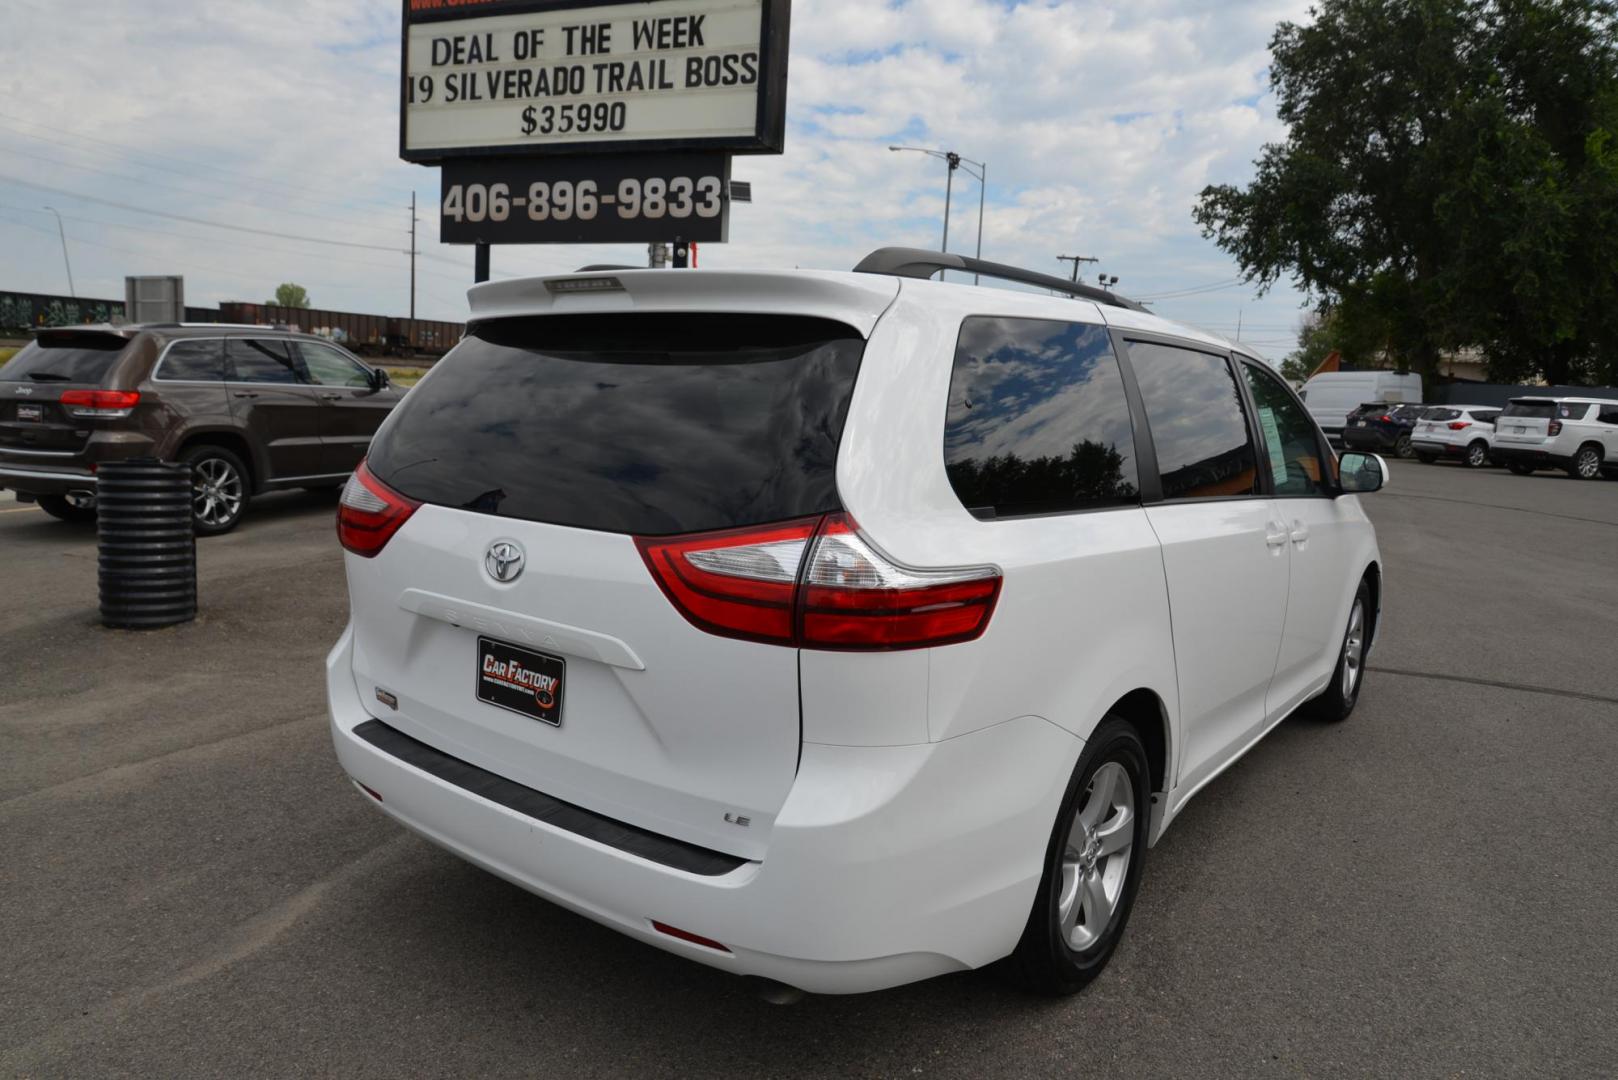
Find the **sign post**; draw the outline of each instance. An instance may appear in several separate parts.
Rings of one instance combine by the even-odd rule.
[[[479,281],[487,275],[487,245],[499,243],[606,243],[723,242],[728,238],[731,154],[783,151],[790,0],[403,0],[400,156],[410,162],[443,166],[439,225],[442,242],[477,244]]]

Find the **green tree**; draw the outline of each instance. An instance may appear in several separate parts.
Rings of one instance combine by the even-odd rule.
[[[276,287],[274,298],[266,303],[285,307],[300,308],[308,308],[310,304],[307,290],[303,287],[294,283],[282,283]]]
[[[1213,185],[1201,192],[1195,219],[1263,287],[1287,274],[1329,312],[1347,360],[1351,349],[1433,375],[1442,350],[1483,346],[1497,378],[1541,374],[1554,381],[1610,375],[1618,334],[1618,247],[1610,241],[1618,222],[1618,56],[1614,43],[1614,4],[1606,0],[1323,0],[1309,26],[1282,22],[1272,40],[1272,82],[1288,138],[1263,148],[1251,185]]]

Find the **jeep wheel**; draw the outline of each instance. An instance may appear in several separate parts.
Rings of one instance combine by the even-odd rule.
[[[180,455],[180,460],[190,465],[193,473],[193,516],[195,532],[199,536],[219,535],[232,529],[240,522],[250,499],[250,485],[246,468],[238,457],[229,450],[216,446],[206,445],[193,448]]]

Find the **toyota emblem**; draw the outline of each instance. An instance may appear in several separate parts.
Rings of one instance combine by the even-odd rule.
[[[490,546],[485,556],[485,566],[489,574],[498,582],[507,583],[515,580],[522,572],[525,562],[525,555],[522,548],[516,543],[511,541],[498,541]]]

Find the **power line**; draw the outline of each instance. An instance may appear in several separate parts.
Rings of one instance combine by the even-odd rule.
[[[211,163],[163,155],[112,140],[86,135],[61,127],[7,114],[0,113],[0,120],[24,124],[81,140],[115,148],[130,156],[154,158],[175,164],[149,164],[144,167],[191,175],[190,170],[203,169],[235,176],[239,182],[269,187],[323,194],[319,189],[278,181],[265,180],[239,170]],[[18,132],[28,137],[41,138],[25,132]],[[182,164],[186,169],[175,168]]]
[[[344,226],[393,233],[395,229],[353,220],[315,214],[302,210],[278,210],[220,194],[177,185],[94,166],[65,161],[8,147],[0,147],[1,152],[61,166],[100,174],[207,199],[248,207],[261,213],[291,213],[306,219],[332,222]]]
[[[333,246],[383,251],[393,254],[406,254],[405,249],[380,245],[308,236],[219,222],[161,211],[101,198],[37,183],[0,173],[0,180],[35,189],[138,213],[210,227],[275,238]]]

